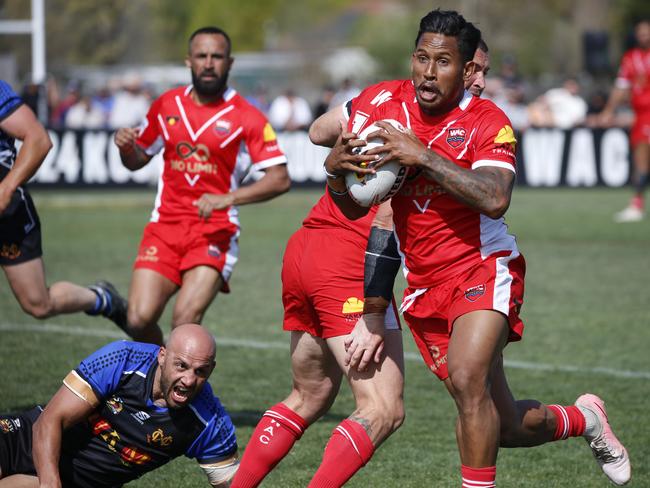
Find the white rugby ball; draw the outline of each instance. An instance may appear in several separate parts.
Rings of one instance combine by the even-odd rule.
[[[389,199],[399,191],[406,177],[407,168],[394,161],[387,161],[373,174],[361,175],[351,171],[345,175],[346,184],[350,197],[360,206],[368,207],[379,204]],[[381,138],[377,137],[367,140],[368,135],[383,129],[375,124],[371,124],[359,134],[359,138],[365,140],[367,144],[360,149],[361,154],[373,148],[382,146],[384,142]],[[401,123],[392,119],[387,119],[382,121],[389,123],[401,131],[405,130]]]

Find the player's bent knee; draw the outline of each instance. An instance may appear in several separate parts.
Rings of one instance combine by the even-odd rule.
[[[41,320],[47,319],[53,315],[53,309],[48,302],[43,302],[28,300],[20,302],[21,307],[26,313],[35,318]]]

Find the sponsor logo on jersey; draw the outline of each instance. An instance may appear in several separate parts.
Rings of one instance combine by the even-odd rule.
[[[226,120],[225,120],[220,119],[215,122],[214,130],[218,135],[223,136],[228,135],[231,131],[232,127],[232,123]]]
[[[180,119],[179,118],[178,116],[167,116],[166,119],[167,124],[171,126],[173,126],[177,123],[178,123]]]
[[[447,136],[446,140],[449,145],[454,148],[458,147],[465,141],[466,135],[466,129],[457,127],[455,128],[449,128],[447,132]]]
[[[364,301],[356,297],[350,297],[342,304],[342,314],[344,315],[347,322],[356,322],[361,316],[363,311]]]
[[[132,464],[141,465],[145,464],[151,460],[151,456],[145,453],[140,451],[134,447],[125,446],[121,449],[120,454],[120,459],[122,463],[126,466],[131,466]]]
[[[0,419],[0,431],[2,431],[2,433],[8,433],[13,432],[18,428],[20,427],[19,418],[14,421],[10,419]],[[16,427],[15,422],[19,424]]]
[[[369,119],[369,115],[360,111],[354,112],[351,128],[351,132],[358,134],[364,126]]]
[[[198,144],[194,146],[187,142],[181,142],[176,145],[176,151],[179,157],[185,160],[191,157],[198,161],[205,162],[210,159],[210,152],[207,146],[203,144]]]
[[[213,257],[218,258],[221,256],[221,252],[218,246],[216,245],[210,244],[207,251],[208,255],[212,256]]]
[[[515,150],[516,142],[516,138],[513,130],[511,126],[507,125],[500,129],[494,141],[495,144],[506,144],[510,145],[513,151]]]
[[[3,245],[0,251],[0,257],[7,259],[13,260],[18,258],[21,254],[21,250],[17,244],[3,244]]]
[[[157,445],[162,447],[166,447],[172,444],[174,438],[170,435],[166,436],[161,428],[157,428],[152,434],[147,434],[147,443]]]
[[[141,411],[137,411],[139,412],[133,413],[131,415],[142,424],[151,417],[150,416],[147,412]]]
[[[157,262],[159,259],[157,255],[158,251],[157,246],[152,245],[145,248],[143,252],[138,254],[135,261],[140,261]]]
[[[263,132],[263,141],[266,143],[276,140],[277,138],[276,134],[270,123],[267,122],[264,127]]]
[[[486,288],[485,283],[480,285],[468,288],[465,292],[465,297],[468,301],[473,302],[479,298],[484,295]]]
[[[114,396],[113,397],[107,400],[106,403],[107,407],[110,409],[113,414],[117,414],[122,411],[123,407],[123,401],[120,397]]]

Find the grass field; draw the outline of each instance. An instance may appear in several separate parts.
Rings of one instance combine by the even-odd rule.
[[[523,341],[506,348],[507,371],[513,391],[518,398],[534,398],[547,403],[571,404],[584,391],[596,392],[606,399],[611,422],[633,458],[633,487],[650,487],[650,363],[648,352],[650,345],[650,223],[615,225],[610,216],[627,203],[628,190],[543,190],[517,189],[507,220],[528,262],[526,302],[522,313],[527,326]],[[205,325],[214,332],[220,345],[212,385],[233,416],[242,450],[264,408],[281,400],[290,390],[288,335],[281,331],[280,266],[284,243],[319,196],[319,191],[295,191],[266,204],[241,208],[242,232],[240,259],[231,282],[232,294],[219,296],[207,314]],[[49,282],[64,279],[87,284],[98,278],[110,279],[125,293],[142,228],[149,215],[153,195],[149,190],[87,193],[35,192],[43,227],[46,266]],[[48,400],[68,371],[93,350],[122,334],[109,322],[81,314],[58,317],[41,323],[21,312],[5,281],[0,279],[0,412],[17,411]],[[459,487],[459,462],[454,435],[455,408],[442,386],[422,364],[407,328],[405,332],[407,422],[351,481],[349,487]],[[498,463],[499,488],[528,486],[586,488],[610,486],[598,468],[582,438],[536,448],[501,450]],[[320,461],[323,447],[333,428],[354,409],[352,398],[345,385],[329,414],[311,428],[262,486],[283,488],[306,486]],[[180,459],[128,486],[140,487],[208,486],[194,460]],[[169,313],[162,320],[168,331]]]

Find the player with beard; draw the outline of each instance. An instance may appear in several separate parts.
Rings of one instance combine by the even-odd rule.
[[[131,171],[145,166],[158,151],[163,150],[164,165],[150,222],[145,228],[136,260],[130,288],[126,332],[137,340],[160,344],[164,335],[157,323],[168,301],[178,291],[171,326],[188,322],[200,323],[207,308],[219,291],[228,292],[228,281],[238,257],[239,220],[237,206],[267,200],[287,191],[290,185],[285,156],[279,148],[275,133],[262,113],[247,102],[226,83],[233,62],[230,39],[224,31],[215,27],[204,27],[194,32],[189,39],[189,52],[185,63],[191,69],[192,85],[169,90],[154,101],[141,128],[120,128],[114,137],[123,163]],[[243,179],[252,169],[264,171],[264,177],[249,185],[240,186]]]
[[[65,377],[63,384],[44,409],[37,407],[21,414],[0,416],[0,487],[62,487],[99,488],[118,487],[151,471],[182,455],[197,459],[213,487],[227,487],[238,466],[236,437],[232,421],[207,381],[215,367],[215,340],[207,330],[196,324],[184,324],[173,330],[165,347],[125,341],[114,342],[94,352]]]

